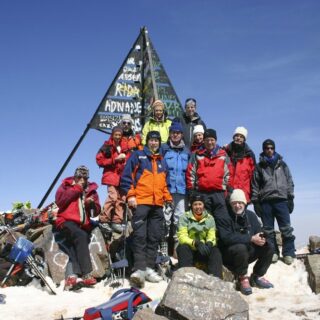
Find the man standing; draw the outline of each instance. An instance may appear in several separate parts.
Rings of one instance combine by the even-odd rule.
[[[269,244],[262,229],[257,217],[253,212],[246,209],[247,202],[244,192],[240,189],[234,189],[230,197],[230,203],[231,207],[229,213],[229,219],[224,219],[222,223],[218,226],[219,238],[220,239],[219,246],[221,250],[224,265],[228,267],[236,276],[237,280],[237,286],[244,295],[248,295],[252,293],[251,285],[264,289],[272,288],[274,286],[268,281],[262,277],[267,271],[271,263],[273,251],[272,245]],[[249,263],[256,262],[253,268],[253,272],[249,278],[247,275]]]
[[[69,258],[71,261],[74,274],[68,275],[65,282],[65,290],[71,290],[77,287],[79,282],[77,276],[82,276],[81,284],[87,286],[91,286],[97,283],[95,278],[91,276],[92,267],[89,250],[90,234],[91,229],[90,218],[91,215],[96,216],[99,214],[101,209],[97,192],[98,185],[93,182],[88,182],[89,175],[89,171],[85,166],[81,166],[76,169],[73,177],[65,178],[56,193],[56,203],[59,208],[55,224],[58,230],[65,238]]]
[[[219,223],[219,219],[228,215],[224,196],[229,180],[229,170],[230,160],[225,151],[217,143],[217,135],[215,129],[207,129],[204,134],[204,147],[191,154],[186,175],[187,186],[190,196],[199,193],[203,195],[205,200],[205,204],[207,211],[213,214],[217,224]]]
[[[255,160],[255,155],[246,142],[248,133],[247,129],[243,127],[237,127],[233,135],[233,141],[229,144],[224,147],[231,161],[230,179],[229,186],[231,193],[233,189],[240,189],[244,191],[246,197],[247,203],[250,203],[251,195],[251,181],[252,179],[256,161]]]
[[[256,167],[252,183],[252,200],[256,213],[261,217],[265,230],[271,238],[274,248],[274,255],[272,261],[275,262],[279,259],[279,250],[276,241],[274,226],[274,221],[276,218],[282,237],[282,254],[285,264],[291,265],[295,257],[295,248],[293,230],[290,219],[290,214],[293,210],[294,205],[293,201],[294,197],[294,183],[289,169],[287,165],[283,160],[282,156],[275,151],[275,141],[268,139],[263,142],[263,151],[260,155],[260,160]]]
[[[161,146],[163,155],[165,160],[168,167],[168,187],[173,199],[174,206],[173,211],[173,236],[175,239],[175,236],[179,219],[180,216],[185,213],[186,191],[186,181],[185,176],[190,154],[188,149],[186,147],[183,138],[183,131],[181,123],[174,121],[169,129],[169,141]],[[170,220],[166,222],[169,227],[171,223],[171,216]]]
[[[125,198],[120,194],[119,190],[120,178],[125,166],[126,162],[130,155],[127,143],[124,143],[123,138],[123,131],[120,126],[116,126],[112,130],[109,140],[105,141],[101,148],[98,151],[96,158],[96,163],[103,168],[102,183],[103,185],[107,185],[108,189],[108,195],[104,204],[102,213],[99,218],[101,222],[111,224],[112,229],[116,232],[121,233],[122,229],[123,218],[125,207]]]
[[[140,134],[136,133],[137,134],[134,133],[133,128],[134,123],[133,120],[129,114],[124,114],[120,123],[121,128],[122,127],[123,131],[122,142],[125,149],[129,150],[129,152],[136,150],[141,148],[141,138]]]
[[[192,98],[188,98],[185,102],[185,111],[180,119],[181,124],[182,123],[184,139],[185,143],[188,148],[191,148],[194,128],[197,125],[202,125],[205,130],[206,128],[205,124],[202,120],[199,115],[196,111],[197,107],[196,103],[196,99]]]
[[[165,202],[172,202],[172,198],[168,190],[166,181],[167,175],[167,166],[162,156],[159,152],[161,140],[160,135],[158,131],[149,131],[146,137],[146,145],[143,150],[138,150],[133,153],[126,164],[121,180],[120,187],[126,195],[129,207],[133,209],[132,225],[133,231],[132,236],[133,244],[134,266],[135,271],[130,275],[130,281],[133,286],[143,287],[145,280],[152,282],[159,282],[162,278],[154,270],[158,246],[162,237],[164,217],[163,214],[163,206]]]

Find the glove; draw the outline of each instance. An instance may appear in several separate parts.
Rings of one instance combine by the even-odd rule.
[[[196,240],[194,244],[197,250],[200,254],[200,255],[205,256],[209,256],[210,254],[210,248],[205,245],[207,244],[205,244],[199,240]]]
[[[288,205],[289,213],[291,214],[293,212],[294,208],[294,203],[293,199],[289,199],[288,201]]]
[[[258,217],[261,217],[263,213],[263,210],[259,201],[254,201],[253,204],[255,213],[256,213]]]

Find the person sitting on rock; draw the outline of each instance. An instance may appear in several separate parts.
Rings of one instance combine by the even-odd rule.
[[[91,275],[92,267],[89,249],[90,233],[92,226],[90,222],[90,216],[95,216],[99,215],[101,208],[97,191],[98,185],[93,182],[89,182],[89,170],[84,166],[80,166],[75,171],[74,176],[64,179],[57,191],[55,199],[56,203],[59,208],[55,222],[56,228],[66,240],[65,245],[67,249],[69,258],[72,264],[74,274],[67,275],[65,283],[65,290],[71,290],[78,287],[79,281],[84,286],[91,286],[97,283],[96,279]],[[79,275],[83,279],[77,279]]]
[[[190,267],[205,264],[207,265],[207,273],[217,277],[222,278],[222,261],[221,254],[216,244],[216,228],[214,218],[205,210],[204,203],[204,197],[199,194],[197,195],[193,195],[190,200],[191,204],[191,210],[185,213],[180,217],[178,227],[178,236],[179,244],[177,248],[179,267]]]
[[[272,288],[274,286],[267,280],[263,276],[267,271],[272,261],[273,247],[269,242],[264,233],[260,223],[255,213],[246,209],[247,200],[244,192],[240,189],[234,189],[230,197],[230,203],[229,216],[221,219],[218,225],[219,239],[219,245],[222,255],[224,265],[235,274],[237,281],[237,286],[244,295],[248,295],[252,293],[251,285],[264,289]],[[253,271],[249,279],[247,275],[248,269],[248,265],[256,260]]]

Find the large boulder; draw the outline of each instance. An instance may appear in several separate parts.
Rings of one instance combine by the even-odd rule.
[[[35,247],[42,248],[45,253],[45,259],[47,263],[49,271],[54,283],[58,284],[65,279],[65,275],[66,269],[69,259],[67,255],[61,250],[52,232],[52,227],[50,224],[47,228],[43,229],[41,235],[34,241]],[[104,239],[99,228],[98,227],[93,230],[91,234],[91,238],[89,246],[90,253],[93,270],[93,276],[99,278],[104,276],[109,268],[108,255],[105,245]]]
[[[320,238],[319,236],[315,236],[313,235],[309,237],[309,249],[311,252],[316,250],[320,248]]]
[[[320,291],[320,255],[308,255],[305,262],[306,267],[308,274],[308,281],[312,291],[319,295]]]
[[[225,319],[242,320],[249,319],[249,308],[247,303],[238,292],[236,292],[231,283],[223,281],[215,277],[208,275],[204,272],[195,268],[181,268],[175,272],[171,281],[163,297],[156,310],[156,314],[162,315],[170,319],[184,320],[199,319]]]

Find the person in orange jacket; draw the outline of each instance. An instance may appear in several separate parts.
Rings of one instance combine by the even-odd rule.
[[[133,286],[143,287],[145,280],[152,282],[159,282],[162,278],[154,270],[158,246],[162,237],[164,222],[163,206],[165,202],[172,202],[172,197],[167,186],[167,166],[165,160],[159,151],[160,149],[161,137],[159,131],[149,131],[146,137],[146,145],[143,150],[137,150],[132,154],[127,163],[121,178],[120,188],[126,195],[129,207],[133,210],[132,225],[133,231],[132,236],[133,244],[134,266],[135,271],[130,275],[130,281]]]

